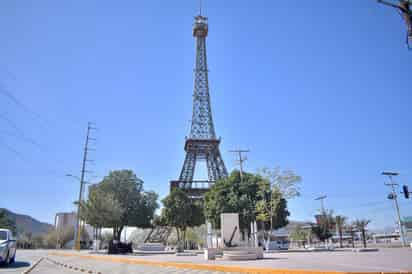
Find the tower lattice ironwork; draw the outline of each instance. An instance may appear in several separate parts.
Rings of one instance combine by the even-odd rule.
[[[192,197],[202,197],[207,190],[213,185],[216,180],[227,177],[228,174],[219,150],[220,139],[216,138],[212,115],[209,90],[206,46],[206,38],[208,34],[208,19],[201,15],[195,16],[195,22],[193,26],[193,35],[196,40],[196,62],[194,74],[193,110],[190,134],[185,143],[185,147],[186,155],[181,173],[179,179],[171,182],[171,188],[177,187],[183,189]],[[207,166],[208,180],[194,180],[195,167],[198,161],[205,161]]]

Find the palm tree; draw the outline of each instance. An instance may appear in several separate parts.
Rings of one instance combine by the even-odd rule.
[[[366,247],[366,229],[367,225],[372,221],[365,219],[357,219],[356,221],[355,219],[354,226],[360,231],[362,235],[363,245],[365,249]]]
[[[354,240],[355,236],[354,233],[355,235],[355,228],[353,224],[349,226],[351,236],[352,248],[355,248]]]
[[[347,218],[339,215],[335,217],[335,221],[338,229],[339,236],[340,248],[344,247],[343,246],[343,242],[342,237],[343,233],[343,229],[345,225]]]

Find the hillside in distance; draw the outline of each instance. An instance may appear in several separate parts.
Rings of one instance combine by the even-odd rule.
[[[7,209],[1,208],[0,209],[0,210],[4,210],[9,218],[15,222],[16,224],[17,230],[17,234],[30,233],[34,236],[39,235],[41,235],[46,233],[54,227],[50,224],[41,222],[31,217],[31,216],[15,213]]]

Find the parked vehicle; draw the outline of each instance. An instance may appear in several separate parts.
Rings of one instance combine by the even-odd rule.
[[[14,237],[12,232],[8,229],[0,229],[0,264],[9,264],[14,263],[16,254],[16,241]]]
[[[284,239],[280,239],[272,241],[271,241],[266,244],[265,249],[269,251],[272,250],[288,250],[289,248],[289,241]]]

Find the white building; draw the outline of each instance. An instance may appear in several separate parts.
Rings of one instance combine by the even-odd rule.
[[[77,215],[75,212],[71,212],[69,213],[57,213],[55,217],[55,226],[56,230],[61,231],[68,230],[66,229],[74,228],[76,224],[77,219]]]

